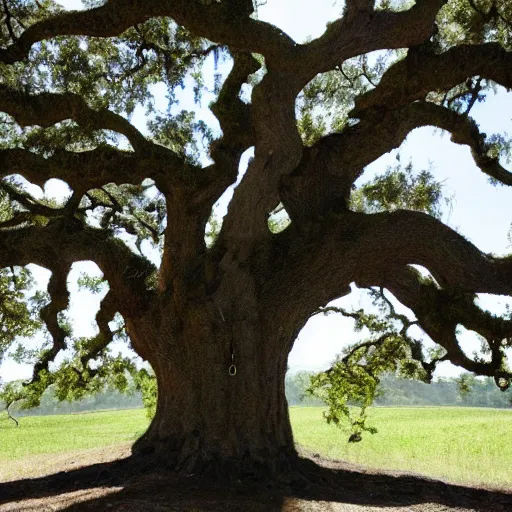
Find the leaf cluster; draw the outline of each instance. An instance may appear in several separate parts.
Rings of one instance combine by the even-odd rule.
[[[355,329],[369,333],[368,337],[357,343],[349,346],[338,356],[328,370],[311,376],[307,393],[322,400],[328,408],[324,415],[328,423],[332,423],[340,427],[348,426],[350,433],[349,442],[361,441],[363,432],[376,433],[376,429],[366,424],[368,408],[378,396],[381,376],[391,373],[404,378],[412,378],[430,382],[435,365],[445,353],[440,349],[425,354],[420,341],[410,335],[409,328],[417,323],[404,315],[397,314],[392,304],[382,290],[370,289],[369,294],[372,298],[375,306],[380,310],[379,314],[367,314],[362,310],[349,312],[340,308],[330,307],[320,311],[326,314],[340,314],[355,320]]]
[[[422,170],[416,173],[411,161],[403,167],[399,159],[394,166],[388,167],[385,173],[364,184],[352,192],[350,205],[353,210],[369,213],[374,213],[402,209],[425,212],[437,218],[441,216],[444,206],[449,205],[451,200],[443,196],[443,183],[436,180],[431,170]]]

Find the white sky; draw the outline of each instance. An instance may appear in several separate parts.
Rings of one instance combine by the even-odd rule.
[[[507,237],[512,221],[512,206],[510,190],[505,187],[492,187],[485,176],[475,165],[468,148],[450,143],[449,135],[434,134],[433,129],[423,128],[413,132],[399,150],[403,162],[412,159],[416,169],[425,169],[431,164],[437,178],[445,182],[445,195],[454,197],[453,207],[444,219],[450,226],[456,228],[484,251],[502,254],[512,251]],[[356,341],[359,335],[353,332],[351,320],[335,317],[317,316],[310,320],[300,334],[289,357],[290,369],[310,369],[317,370],[327,367],[344,345]],[[327,22],[337,17],[341,9],[331,0],[269,0],[259,11],[260,19],[274,23],[298,41],[321,35]],[[500,90],[496,96],[492,96],[483,104],[476,104],[472,113],[485,133],[512,133],[512,95]],[[95,333],[94,319],[99,297],[92,297],[86,292],[77,292],[74,284],[81,271],[94,272],[94,265],[88,264],[87,269],[82,265],[76,265],[69,279],[72,296],[70,315],[74,320],[75,335],[89,336]],[[0,377],[4,380],[28,378],[32,368],[8,362],[0,366]],[[386,166],[394,162],[396,151],[384,156],[370,166],[363,177],[364,181],[385,170]],[[499,314],[507,302],[504,298],[486,296],[481,298],[481,305]],[[364,304],[357,292],[340,300],[339,305],[357,308]],[[464,348],[469,355],[480,345],[471,333],[463,332]],[[460,371],[449,363],[444,363],[435,374],[439,376],[456,375]],[[47,186],[46,193],[57,196],[65,192],[65,188],[53,179],[51,186]],[[60,2],[68,8],[82,8],[80,0],[65,0]],[[214,124],[215,120],[206,108],[200,108],[197,114]],[[231,195],[228,191],[219,203],[219,211],[224,211]],[[196,108],[184,91],[181,99],[186,108]],[[132,120],[140,126],[145,122],[140,108]],[[40,272],[43,287],[49,276],[49,272]],[[204,106],[208,103],[205,97]]]

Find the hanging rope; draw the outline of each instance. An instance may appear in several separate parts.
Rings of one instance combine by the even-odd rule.
[[[231,364],[228,371],[230,376],[235,376],[237,371],[235,363],[235,353],[233,343],[231,340],[230,344],[231,360]]]
[[[230,342],[230,346],[231,364],[229,367],[228,372],[231,377],[232,377],[236,376],[237,370],[235,363],[235,352],[233,343],[233,339],[231,338]],[[225,318],[222,311],[218,305],[214,302],[218,310],[222,320],[224,324],[225,322]]]

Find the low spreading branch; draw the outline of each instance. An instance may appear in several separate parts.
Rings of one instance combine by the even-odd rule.
[[[294,282],[294,293],[286,307],[295,307],[298,312],[309,316],[324,304],[328,303],[346,293],[348,285],[353,282],[362,287],[376,286],[383,277],[391,276],[408,265],[416,264],[427,268],[442,288],[456,289],[469,293],[512,294],[512,257],[498,258],[485,254],[461,235],[435,218],[420,212],[400,210],[391,213],[366,214],[347,211],[329,216],[313,232],[302,235],[287,230],[277,237],[275,243],[280,248],[269,268],[276,276],[262,283],[263,296],[285,294],[290,282]],[[271,302],[273,308],[280,309],[278,304]]]
[[[508,369],[505,350],[512,335],[512,320],[497,317],[488,312],[481,310],[474,302],[475,294],[466,294],[438,288],[434,282],[426,282],[414,269],[408,269],[380,281],[403,304],[410,308],[418,319],[419,324],[426,333],[447,351],[446,357],[450,362],[474,373],[493,377],[500,388],[504,390],[508,389],[512,382],[512,371]],[[461,325],[480,334],[486,340],[491,357],[490,361],[470,359],[462,350],[457,338],[457,325]]]
[[[66,224],[55,222],[43,227],[34,227],[2,232],[0,236],[0,266],[5,267],[12,265],[23,266],[33,263],[52,270],[57,264],[63,268],[70,268],[73,263],[79,261],[93,261],[98,265],[111,285],[121,313],[128,315],[145,311],[152,302],[155,293],[148,284],[148,281],[156,271],[155,266],[145,258],[135,253],[121,241],[117,240],[108,232],[100,229],[85,227],[80,223],[70,222]],[[64,278],[60,281],[62,287]]]

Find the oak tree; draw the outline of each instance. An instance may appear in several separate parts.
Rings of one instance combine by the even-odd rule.
[[[2,351],[41,318],[49,338],[40,352],[22,355],[35,358],[33,378],[25,385],[33,402],[52,383],[63,398],[70,389],[91,392],[110,380],[122,387],[128,370],[136,373],[134,362],[108,352],[111,341],[126,335],[134,351],[151,365],[159,387],[156,411],[148,431],[134,444],[134,453],[155,457],[178,471],[191,472],[213,467],[280,469],[296,458],[284,389],[288,353],[305,322],[330,302],[349,293],[351,283],[369,289],[384,305],[391,295],[415,314],[415,322],[441,349],[429,355],[407,333],[409,318],[398,331],[390,301],[386,320],[345,311],[383,335],[351,349],[344,360],[345,389],[351,386],[352,369],[364,380],[372,369],[395,368],[397,360],[412,365],[428,379],[438,362],[447,360],[475,374],[489,376],[506,389],[512,378],[505,355],[511,342],[512,320],[490,314],[475,303],[476,293],[512,295],[512,258],[487,255],[439,219],[440,189],[431,174],[398,168],[361,187],[354,186],[370,163],[401,145],[411,130],[430,125],[450,133],[453,143],[468,146],[476,164],[496,185],[512,185],[512,174],[504,164],[510,145],[503,134],[486,135],[471,117],[472,107],[496,87],[512,88],[512,4],[507,0],[417,0],[413,2],[347,0],[340,16],[318,38],[299,44],[278,28],[258,18],[258,6],[251,0],[130,0],[86,1],[84,11],[65,11],[52,0],[2,0],[0,28],[0,216],[0,279],[2,303],[17,306],[2,312]],[[96,262],[109,286],[96,317],[99,333],[91,338],[74,338],[64,315],[69,303],[68,275],[74,262]],[[200,102],[207,74],[217,73],[213,102],[209,106],[221,129],[214,128],[179,106],[179,88],[190,87]],[[30,263],[52,271],[47,293],[33,297],[20,280]],[[482,335],[488,357],[470,358],[462,349],[456,334],[459,324]],[[52,178],[67,183],[71,192],[59,200],[36,195],[31,184],[41,187]],[[234,185],[227,213],[211,237],[213,205]],[[168,107],[161,112],[155,103],[155,85],[166,90]],[[147,128],[137,127],[132,117],[136,108],[146,108]],[[254,156],[238,182],[241,157],[253,147]],[[214,70],[223,62],[233,64],[226,76]],[[84,284],[94,289],[105,285],[85,277]],[[410,265],[420,265],[430,273],[428,278]],[[288,222],[275,222],[277,210]],[[61,353],[71,354],[55,367]]]

